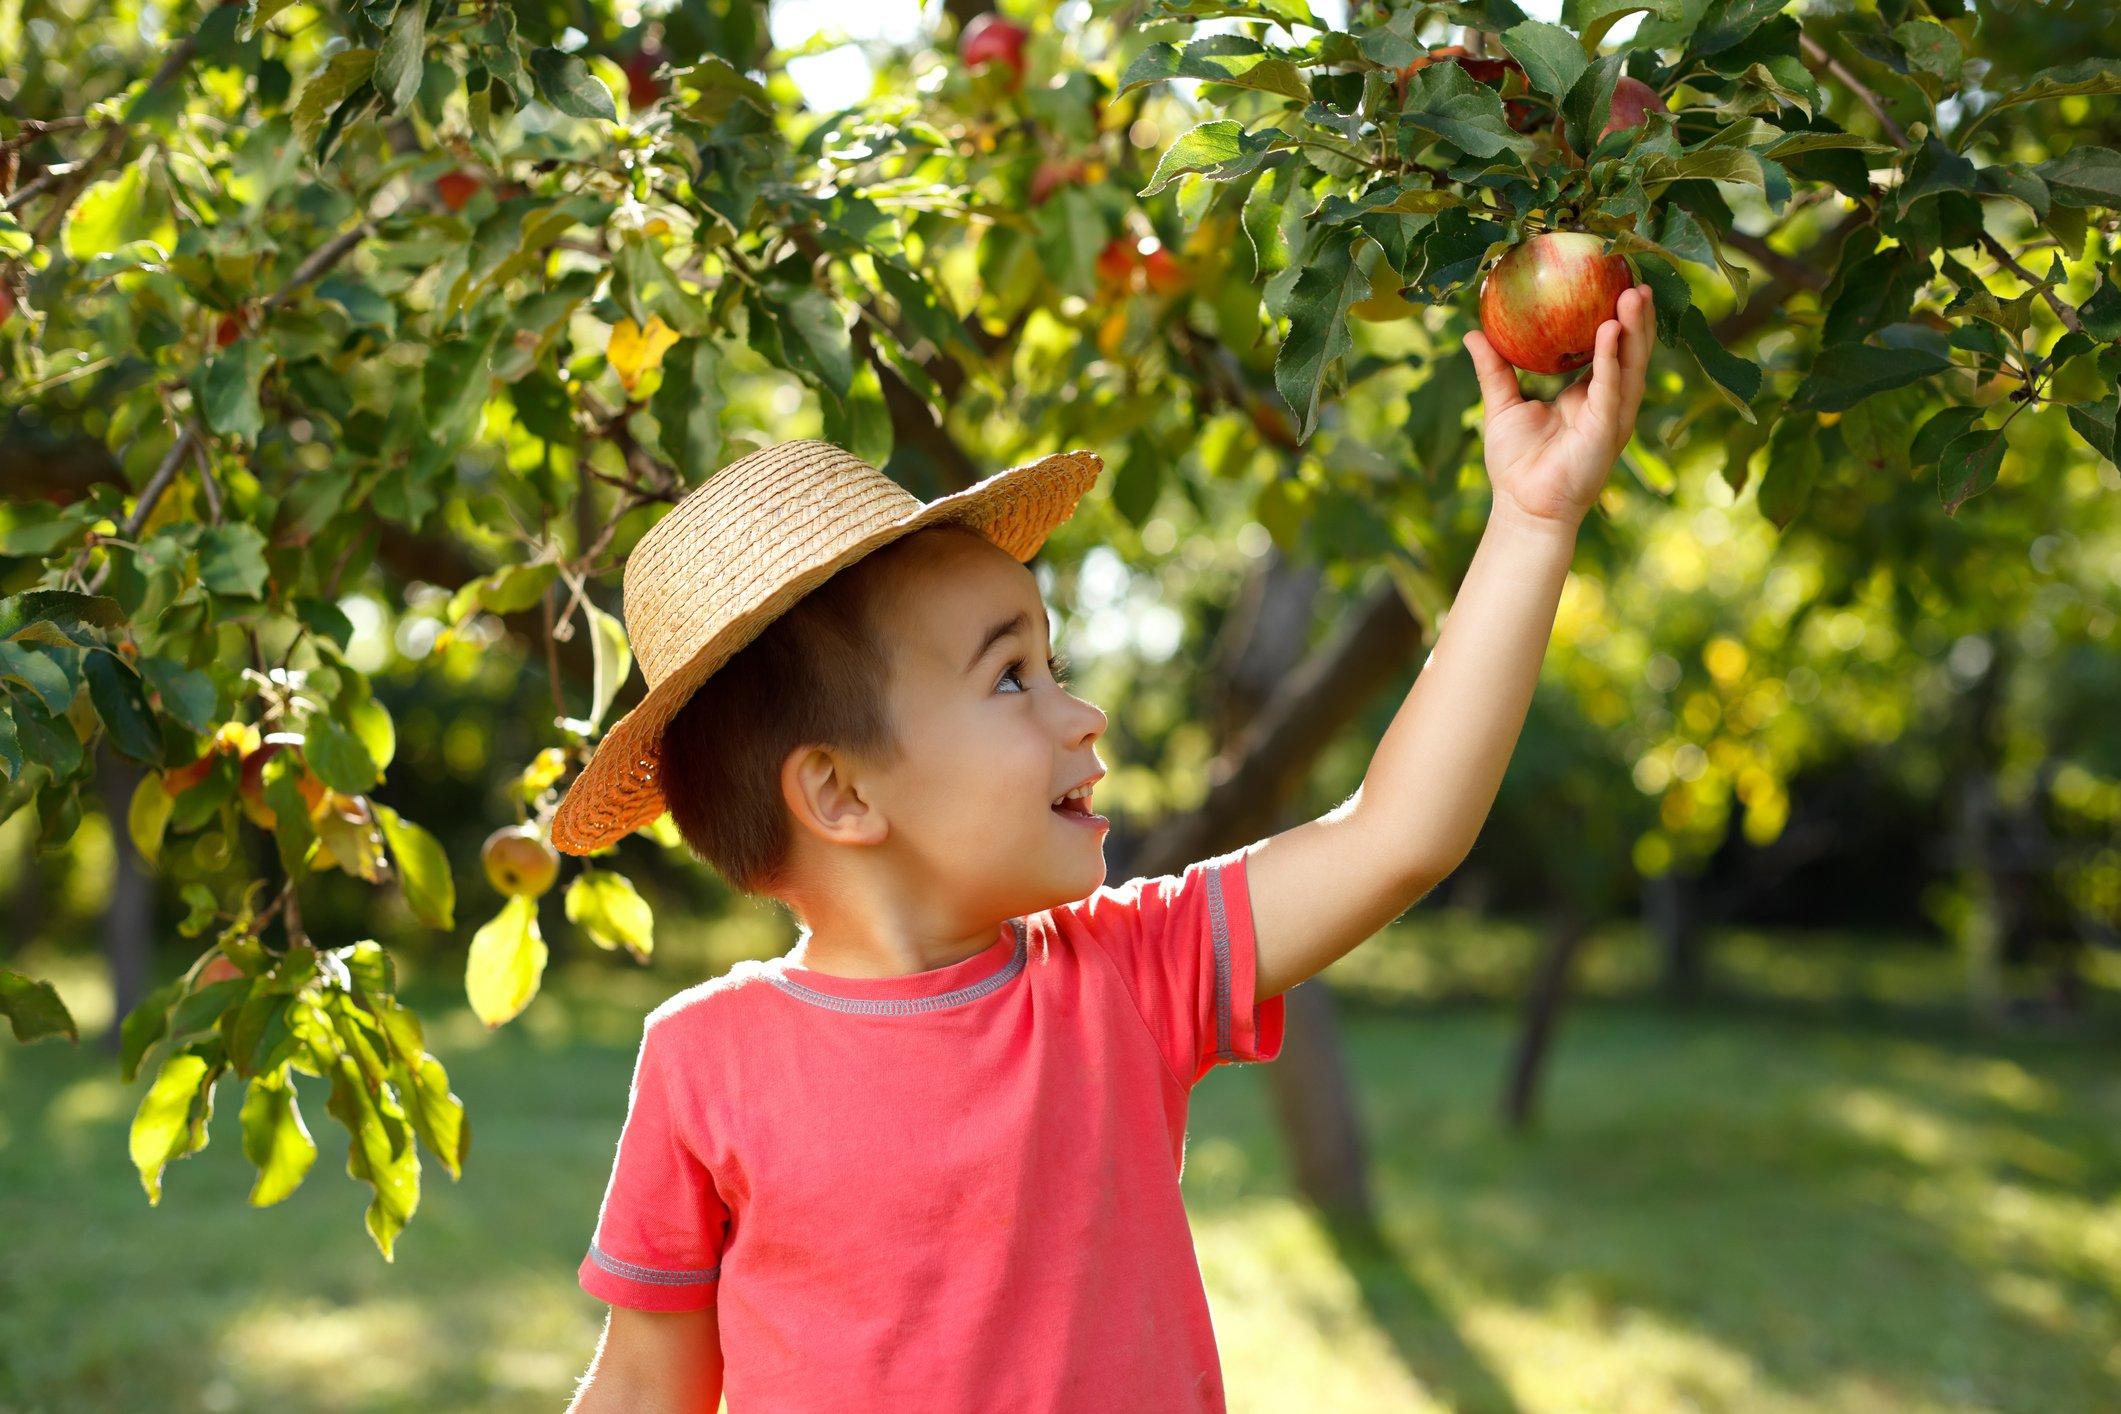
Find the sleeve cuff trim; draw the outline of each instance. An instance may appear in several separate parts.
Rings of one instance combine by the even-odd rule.
[[[718,1279],[720,1268],[719,1263],[714,1268],[690,1270],[666,1270],[641,1266],[610,1256],[592,1242],[587,1253],[596,1266],[613,1275],[648,1284],[668,1286],[684,1286],[708,1283]]]

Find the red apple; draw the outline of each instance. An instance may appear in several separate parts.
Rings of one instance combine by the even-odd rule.
[[[4,326],[15,311],[17,302],[13,291],[4,284],[0,284],[0,326]]]
[[[459,170],[453,170],[436,178],[435,186],[437,194],[450,211],[459,212],[466,206],[481,187],[481,182],[477,177]]]
[[[1140,263],[1135,237],[1123,234],[1114,237],[1103,247],[1096,259],[1095,268],[1100,281],[1109,286],[1124,288],[1132,284],[1135,271]]]
[[[1515,71],[1522,74],[1522,67],[1514,60],[1475,56],[1462,46],[1450,45],[1432,49],[1426,56],[1420,56],[1396,71],[1397,92],[1403,104],[1409,78],[1418,71],[1444,59],[1450,59],[1477,82],[1499,89],[1508,73]],[[1505,101],[1506,120],[1513,130],[1528,133],[1537,122],[1537,111],[1531,103],[1516,99]]]
[[[1609,109],[1609,117],[1597,136],[1599,140],[1617,131],[1631,130],[1641,127],[1650,112],[1669,112],[1667,106],[1655,90],[1646,83],[1624,75],[1617,81]],[[1557,118],[1555,131],[1561,150],[1573,160],[1577,157],[1566,137],[1565,123]]]
[[[628,105],[636,110],[646,107],[662,97],[667,89],[655,71],[666,61],[666,56],[655,46],[645,46],[623,61],[621,66],[628,82]]]
[[[1041,204],[1056,190],[1063,186],[1079,183],[1085,174],[1087,163],[1082,157],[1048,158],[1040,163],[1033,175],[1029,189],[1029,202],[1035,206]]]
[[[222,315],[216,326],[214,338],[217,347],[227,347],[242,336],[245,326],[239,316],[234,314]]]
[[[1009,86],[1013,88],[1021,83],[1024,64],[1023,53],[1029,34],[1025,28],[995,13],[989,12],[975,17],[962,31],[959,41],[960,58],[968,68],[979,69],[998,60],[1011,68]]]
[[[1573,370],[1590,362],[1599,324],[1616,316],[1618,298],[1634,281],[1625,259],[1608,253],[1601,237],[1584,232],[1555,232],[1535,236],[1510,249],[1486,275],[1479,294],[1479,318],[1484,335],[1500,355],[1521,370],[1550,373]]]
[[[1158,245],[1142,256],[1142,266],[1149,288],[1159,296],[1169,297],[1182,292],[1189,283],[1189,276],[1183,265],[1164,246]]]
[[[201,988],[218,982],[242,979],[244,975],[240,967],[226,956],[217,954],[206,963],[198,975],[198,983]]]

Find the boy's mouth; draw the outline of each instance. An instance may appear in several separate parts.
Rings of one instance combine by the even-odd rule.
[[[1088,824],[1107,824],[1106,818],[1093,812],[1091,808],[1090,799],[1096,781],[1103,776],[1101,771],[1098,776],[1093,777],[1068,791],[1053,801],[1050,808],[1056,813],[1077,822]]]

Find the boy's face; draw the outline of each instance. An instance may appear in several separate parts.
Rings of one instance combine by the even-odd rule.
[[[885,847],[901,855],[917,878],[984,916],[1007,917],[1084,897],[1105,881],[1103,842],[1109,824],[1083,800],[1056,810],[1055,798],[1105,770],[1093,747],[1108,723],[1100,709],[1070,694],[1050,673],[1047,613],[1030,569],[984,538],[952,530],[910,536],[895,564],[878,630],[891,642],[890,710],[903,751],[896,763],[864,770],[865,793],[890,825]]]

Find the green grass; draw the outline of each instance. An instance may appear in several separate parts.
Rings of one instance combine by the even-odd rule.
[[[2121,1052],[2111,1025],[2051,1035],[1983,1035],[1945,1009],[1824,1008],[1799,996],[1675,1017],[1610,989],[1568,1017],[1537,1132],[1509,1138],[1491,1118],[1511,1017],[1480,1001],[1420,1005],[1391,964],[1414,944],[1406,929],[1342,965],[1361,996],[1341,1018],[1370,1140],[1384,1245],[1333,1233],[1291,1195],[1261,1067],[1216,1072],[1197,1090],[1185,1181],[1234,1410],[2098,1410],[2121,1407]],[[250,1210],[232,1091],[224,1091],[208,1151],[172,1167],[160,1209],[149,1208],[124,1155],[126,1121],[137,1098],[97,1050],[0,1044],[0,1411],[557,1409],[590,1353],[604,1310],[572,1281],[608,1173],[642,1009],[679,979],[592,963],[557,967],[549,996],[494,1037],[456,1010],[430,1032],[475,1120],[473,1155],[460,1184],[429,1168],[423,1206],[386,1266],[361,1230],[362,1190],[343,1175],[344,1138],[311,1106],[322,1154],[305,1187],[279,1208]],[[1594,994],[1610,976],[1607,942],[1590,959]]]

